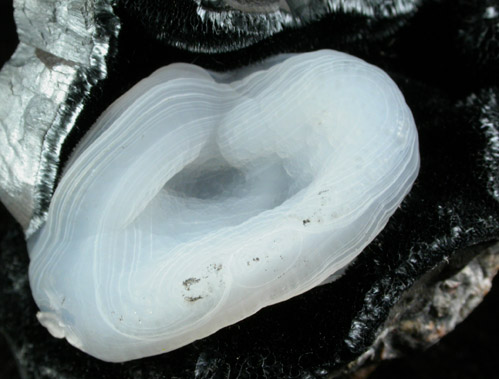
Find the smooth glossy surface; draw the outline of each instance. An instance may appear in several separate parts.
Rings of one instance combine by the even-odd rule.
[[[383,71],[356,58],[337,52],[325,50],[306,54],[279,56],[259,65],[228,74],[211,73],[193,65],[177,64],[162,68],[127,92],[106,111],[77,151],[54,196],[46,225],[29,240],[30,262],[30,284],[40,311],[38,318],[55,337],[64,337],[81,350],[106,361],[123,361],[166,352],[192,342],[255,313],[263,307],[291,298],[319,284],[351,262],[384,226],[414,182],[419,166],[417,135],[412,115],[396,85]]]

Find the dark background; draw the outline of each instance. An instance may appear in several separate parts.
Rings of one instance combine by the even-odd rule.
[[[488,378],[499,377],[499,371],[496,363],[499,351],[497,340],[499,336],[498,316],[499,304],[499,280],[495,279],[495,286],[482,304],[461,324],[457,326],[456,330],[425,352],[417,352],[408,357],[383,363],[368,377],[373,378]],[[0,66],[4,63],[14,51],[18,41],[15,30],[11,0],[0,0]],[[10,352],[6,340],[0,334],[0,378],[14,378],[18,377],[15,361]],[[11,218],[6,216],[3,207],[0,213],[0,223],[12,222]]]

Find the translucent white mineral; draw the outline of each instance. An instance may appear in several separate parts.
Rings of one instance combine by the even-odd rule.
[[[257,65],[226,74],[214,73],[190,64],[175,64],[162,68],[136,85],[108,108],[76,151],[54,195],[46,224],[28,242],[31,261],[29,273],[32,293],[40,309],[38,319],[55,337],[66,338],[72,345],[102,360],[119,362],[167,352],[204,337],[257,312],[261,308],[291,298],[318,285],[350,263],[382,229],[410,189],[419,169],[417,133],[411,113],[395,83],[381,70],[347,54],[324,50],[311,53],[279,56]]]

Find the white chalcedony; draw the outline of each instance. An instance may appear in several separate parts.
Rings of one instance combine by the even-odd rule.
[[[38,319],[55,337],[63,337],[76,347],[102,360],[119,362],[171,351],[256,313],[261,308],[290,298],[317,286],[353,260],[382,229],[413,184],[419,168],[417,132],[410,111],[395,83],[381,70],[345,53],[324,50],[310,53],[278,56],[259,64],[230,73],[214,73],[190,64],[175,64],[162,68],[136,85],[108,108],[76,151],[54,195],[46,224],[29,241],[31,290],[40,310]]]

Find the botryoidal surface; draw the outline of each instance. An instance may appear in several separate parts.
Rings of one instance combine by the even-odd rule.
[[[310,53],[278,56],[257,65],[226,74],[210,73],[195,65],[176,64],[162,68],[132,88],[105,112],[75,152],[53,197],[46,224],[28,242],[31,262],[30,279],[33,295],[41,310],[37,318],[55,337],[64,337],[74,346],[105,361],[124,361],[171,351],[254,314],[263,307],[289,299],[317,286],[352,261],[381,230],[412,186],[419,169],[418,139],[413,117],[395,83],[383,71],[349,55],[329,50]]]

